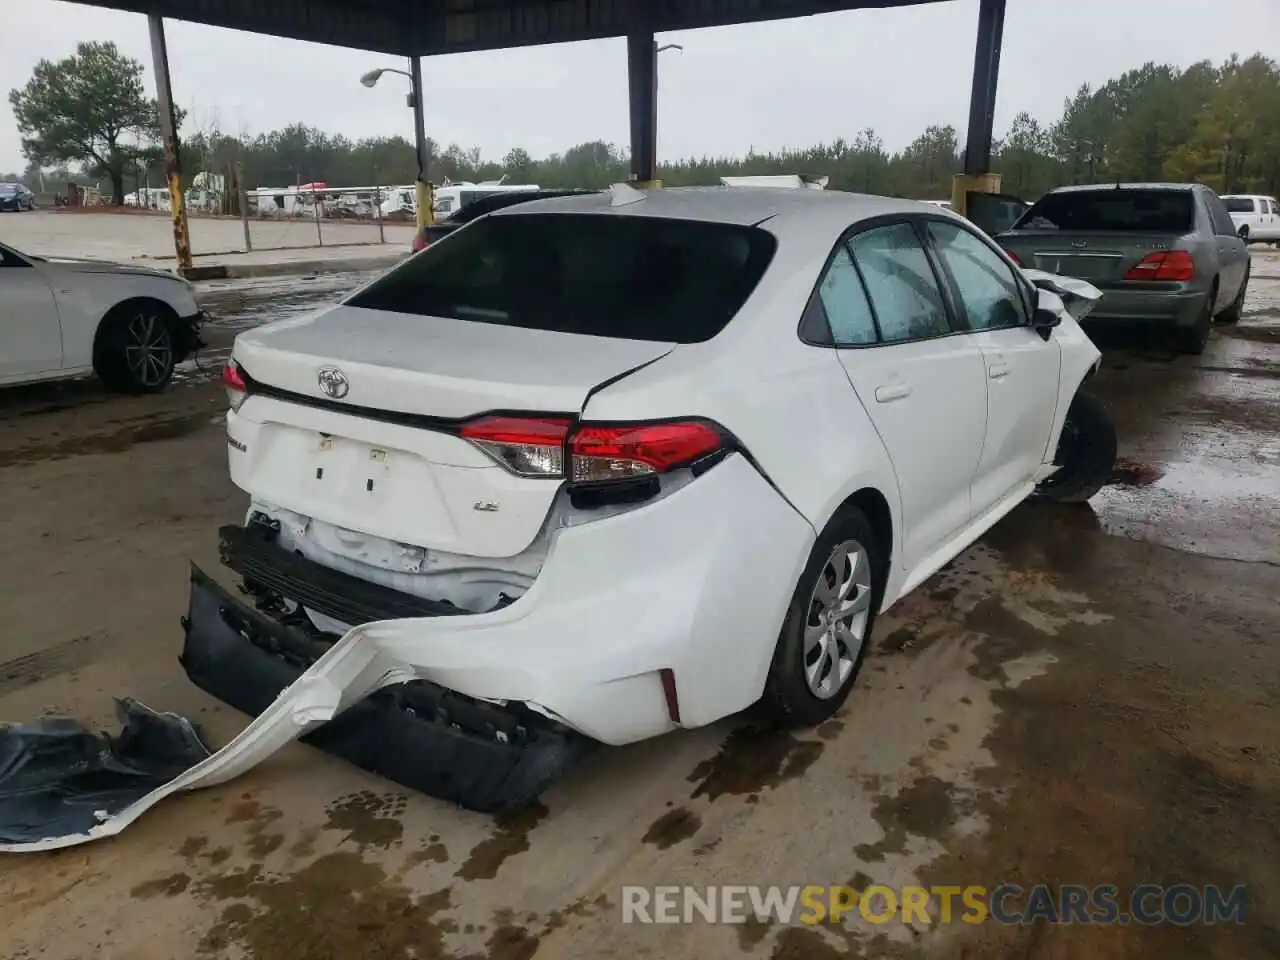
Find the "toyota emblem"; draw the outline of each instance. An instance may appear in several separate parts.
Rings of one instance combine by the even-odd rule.
[[[319,386],[326,395],[334,399],[342,399],[348,394],[350,386],[347,378],[343,372],[336,368],[328,367],[320,370],[317,376]]]

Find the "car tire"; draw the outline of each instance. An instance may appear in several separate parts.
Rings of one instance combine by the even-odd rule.
[[[1208,294],[1200,315],[1192,327],[1175,327],[1175,346],[1179,353],[1191,355],[1202,355],[1207,345],[1213,321],[1213,306],[1216,300],[1217,280]]]
[[[1083,503],[1092,498],[1111,479],[1117,454],[1117,442],[1114,421],[1104,404],[1091,394],[1080,389],[1071,402],[1055,454],[1054,463],[1060,466],[1059,471],[1042,482],[1032,495],[1035,500],[1062,503]]]
[[[1250,232],[1248,226],[1244,225],[1239,228],[1238,233],[1239,238],[1247,245],[1249,242]]]
[[[887,570],[887,556],[865,515],[855,507],[841,508],[816,540],[789,605],[771,663],[761,704],[769,718],[780,726],[799,727],[814,726],[832,717],[845,702],[862,667],[882,597]]]
[[[136,395],[162,392],[171,380],[176,360],[177,347],[174,334],[176,316],[170,308],[157,301],[133,301],[121,304],[111,310],[102,321],[94,347],[94,368],[100,379],[112,390]]]
[[[1216,322],[1224,324],[1234,324],[1239,323],[1242,317],[1243,307],[1251,272],[1251,263],[1246,266],[1245,274],[1237,297],[1230,306],[1215,318]]]

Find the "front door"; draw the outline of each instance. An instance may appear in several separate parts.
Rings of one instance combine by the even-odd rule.
[[[959,331],[915,227],[906,221],[855,233],[836,255],[820,288],[840,361],[892,460],[898,481],[902,518],[902,548],[896,564],[905,572],[915,570],[962,530],[971,520],[970,483],[979,460],[986,423],[986,373],[981,352],[972,338]]]
[[[52,290],[41,272],[29,262],[0,245],[0,382],[18,381],[60,370],[63,362],[62,341],[58,313]]]
[[[987,423],[981,458],[973,479],[972,500],[975,517],[984,514],[1011,495],[1023,495],[1048,454],[1047,445],[1056,414],[1061,358],[1060,348],[1054,336],[1046,340],[1030,326],[1032,308],[1024,285],[1018,283],[1013,266],[984,239],[955,222],[932,220],[927,223],[928,236],[974,339],[982,352],[987,380]]]

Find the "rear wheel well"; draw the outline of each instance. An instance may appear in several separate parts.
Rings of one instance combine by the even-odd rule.
[[[892,514],[887,500],[879,490],[869,487],[865,487],[850,495],[842,504],[837,512],[852,507],[862,512],[869,522],[885,561],[884,568],[886,578],[892,565],[893,537]],[[879,587],[883,590],[884,584]]]

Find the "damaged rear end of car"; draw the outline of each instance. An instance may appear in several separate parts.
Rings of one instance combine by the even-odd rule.
[[[682,418],[593,421],[590,401],[634,372],[719,333],[750,296],[773,254],[773,237],[751,226],[631,217],[520,213],[494,215],[393,271],[329,311],[240,335],[225,373],[230,477],[251,499],[244,524],[219,530],[222,562],[238,582],[238,594],[194,568],[182,663],[197,686],[256,716],[336,645],[372,644],[413,681],[399,678],[308,734],[306,740],[404,785],[480,810],[504,810],[529,802],[593,741],[620,744],[711,721],[750,703],[760,678],[713,665],[719,653],[699,640],[704,632],[775,630],[792,574],[761,561],[757,596],[737,599],[729,565],[744,545],[739,517],[754,517],[748,545],[803,542],[813,532],[759,472],[730,430],[692,410]]]

